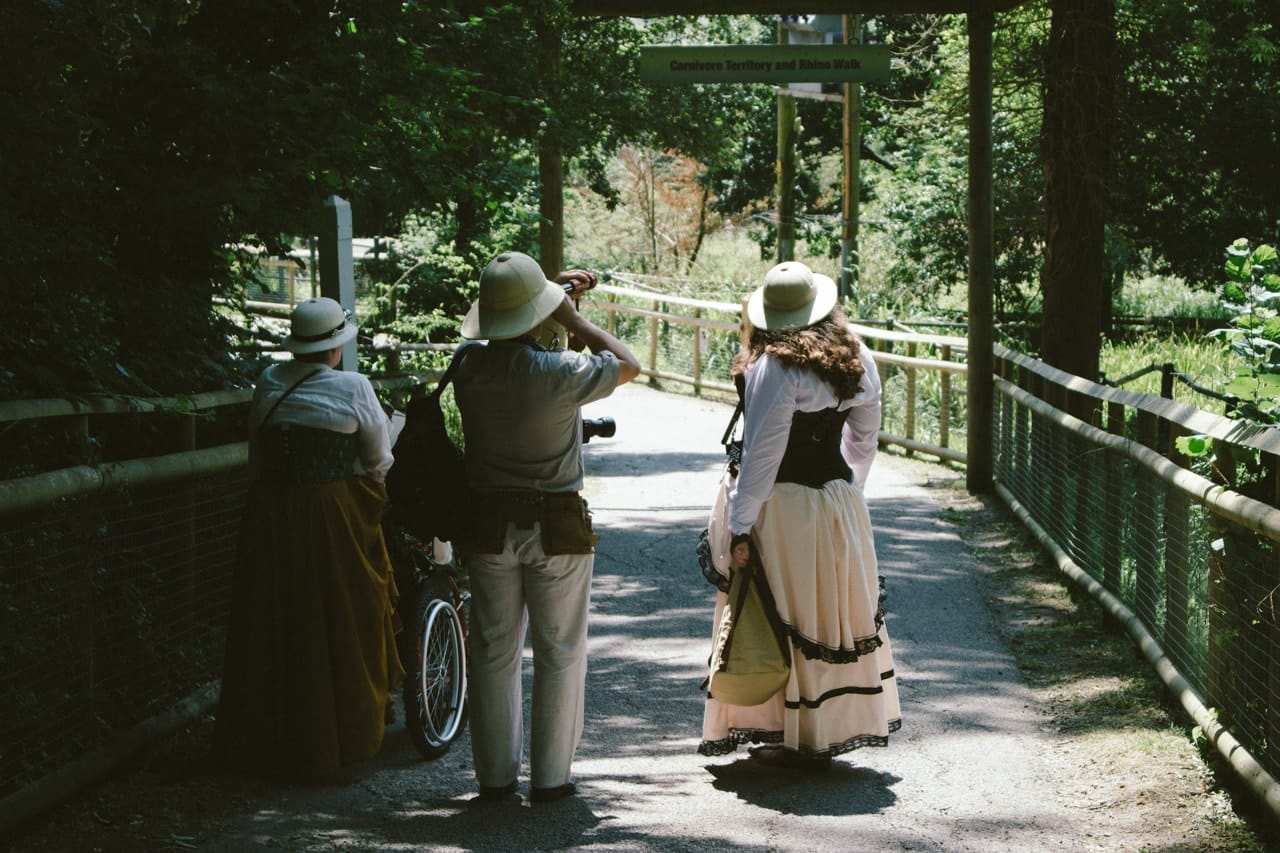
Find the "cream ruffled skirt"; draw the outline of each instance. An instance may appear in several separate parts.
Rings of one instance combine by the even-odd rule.
[[[786,688],[761,705],[750,707],[732,705],[707,697],[700,754],[724,755],[743,743],[777,743],[811,756],[835,755],[866,746],[885,746],[890,733],[900,729],[900,709],[891,647],[883,619],[882,597],[870,520],[862,492],[850,483],[834,480],[818,490],[791,483],[776,484],[755,528],[757,547],[782,620],[787,626],[792,648],[792,669]],[[718,626],[727,596],[717,593],[714,624]]]

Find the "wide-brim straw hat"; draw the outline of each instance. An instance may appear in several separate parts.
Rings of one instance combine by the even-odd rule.
[[[343,345],[354,338],[357,333],[357,327],[351,314],[343,309],[336,300],[326,297],[307,299],[295,307],[291,315],[291,332],[282,342],[283,347],[292,353],[301,354],[330,350]]]
[[[471,306],[461,326],[461,336],[470,339],[505,339],[518,337],[534,329],[546,320],[565,299],[564,287],[547,280],[539,264],[530,256],[517,252],[505,252],[494,258],[485,268],[480,277],[478,298]]]
[[[835,307],[837,300],[837,289],[834,281],[826,275],[814,272],[804,263],[789,261],[774,266],[766,275],[765,283],[750,295],[747,308],[749,320],[754,327],[767,330],[777,330],[807,327],[827,317]]]

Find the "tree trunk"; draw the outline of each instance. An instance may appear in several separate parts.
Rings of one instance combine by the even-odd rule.
[[[1091,380],[1097,379],[1101,334],[1109,308],[1110,291],[1105,260],[1104,229],[1108,207],[1106,193],[1110,175],[1115,95],[1115,0],[1054,0],[1050,36],[1045,55],[1042,140],[1046,181],[1045,202],[1047,215],[1045,253],[1041,276],[1043,303],[1043,360],[1063,370]]]
[[[564,269],[563,135],[559,116],[551,115],[545,122],[538,143],[539,171],[539,262],[546,276],[553,277]],[[562,33],[560,22],[553,19],[540,20],[538,25],[543,94],[549,104],[558,105],[560,98],[560,84]]]

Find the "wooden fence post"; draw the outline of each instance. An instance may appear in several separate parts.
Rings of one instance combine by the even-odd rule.
[[[702,327],[696,321],[692,326],[692,375],[695,392],[701,392],[702,388],[701,381],[701,361]],[[701,309],[696,307],[692,311],[694,319],[701,317]]]
[[[1127,525],[1128,514],[1121,510],[1125,504],[1122,492],[1125,483],[1124,468],[1127,463],[1116,453],[1107,451],[1104,478],[1105,497],[1104,508],[1104,553],[1099,580],[1108,591],[1119,598],[1121,591],[1121,578],[1124,547],[1124,531]],[[1125,405],[1110,401],[1107,405],[1106,429],[1112,435],[1123,436],[1125,432]]]
[[[321,284],[321,294],[339,302],[343,308],[354,312],[355,298],[352,221],[350,203],[335,195],[325,200],[326,215],[322,219],[319,237]],[[357,341],[353,339],[344,345],[341,370],[357,370]]]
[[[1265,732],[1267,741],[1275,749],[1280,750],[1280,553],[1276,553],[1271,559],[1269,591],[1260,605],[1260,618],[1268,626],[1269,648],[1266,712],[1267,716]],[[1267,455],[1267,464],[1275,490],[1272,499],[1272,506],[1280,507],[1280,459],[1273,455]]]
[[[1013,421],[1013,452],[1012,467],[1020,476],[1024,475],[1030,465],[1034,464],[1035,456],[1032,446],[1032,434],[1030,426],[1031,414],[1024,406],[1020,406],[1015,400],[1010,403],[1014,410]],[[1010,377],[1018,387],[1026,388],[1027,380],[1026,371],[1019,365],[1015,370],[1015,375]]]
[[[1208,639],[1206,691],[1206,702],[1210,707],[1231,708],[1234,676],[1235,644],[1232,640],[1234,633],[1234,597],[1231,591],[1233,579],[1226,564],[1230,556],[1225,535],[1210,541],[1208,591]],[[1214,448],[1213,478],[1234,491],[1236,466],[1232,444],[1216,441]]]
[[[657,300],[652,300],[651,307],[655,315],[649,319],[649,371],[656,371],[657,367],[658,333],[658,319],[656,315],[660,309],[660,302]]]
[[[911,440],[915,440],[915,421],[916,399],[917,371],[915,367],[908,365],[906,369],[906,390],[905,437]],[[917,354],[917,345],[916,341],[910,341],[907,346],[907,356],[914,359]],[[912,449],[906,448],[906,456],[913,456]]]
[[[940,384],[939,397],[939,447],[949,448],[949,428],[951,397],[951,374],[945,371],[939,371]],[[940,357],[942,361],[947,362],[951,360],[952,347],[944,343],[940,348]]]

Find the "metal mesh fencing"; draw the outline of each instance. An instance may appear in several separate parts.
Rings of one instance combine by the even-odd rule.
[[[997,395],[995,478],[1072,561],[1131,610],[1162,649],[1166,658],[1217,718],[1273,778],[1280,777],[1280,630],[1277,615],[1280,566],[1274,541],[1222,515],[1116,447],[1098,443],[1005,395]]]
[[[109,745],[115,736],[172,707],[220,675],[235,547],[246,487],[243,470],[176,483],[103,492],[66,500],[34,512],[0,515],[0,762],[0,799],[94,750]]]

